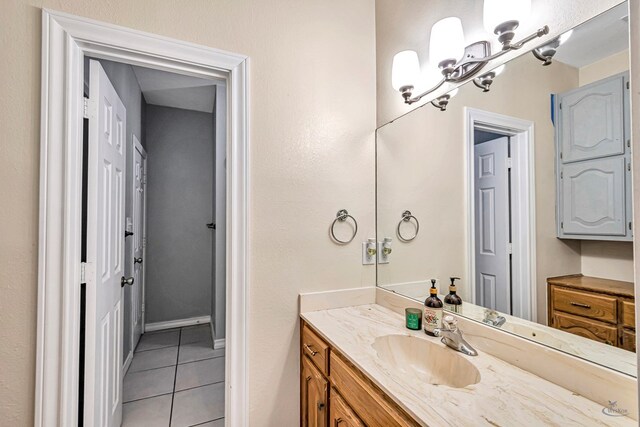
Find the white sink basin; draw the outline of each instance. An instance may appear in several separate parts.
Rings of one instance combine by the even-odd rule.
[[[444,385],[454,388],[461,388],[478,383],[481,378],[480,373],[476,367],[461,354],[452,349],[447,348],[426,339],[403,335],[388,335],[376,338],[372,346],[381,360],[392,365],[394,370],[413,379],[417,378],[421,381],[435,385]]]

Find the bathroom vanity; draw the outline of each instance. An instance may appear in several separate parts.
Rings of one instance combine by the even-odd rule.
[[[488,353],[483,340],[491,341],[493,347],[512,346],[508,334],[484,326],[481,338],[461,317],[463,333],[465,328],[470,332],[464,336],[479,350],[478,356],[468,356],[455,351],[441,343],[439,338],[429,337],[422,331],[410,331],[404,327],[404,317],[383,299],[368,304],[345,306],[345,298],[335,294],[336,308],[317,307],[301,314],[300,360],[301,364],[301,426],[418,426],[545,425],[637,425],[631,417],[610,417],[602,412],[605,406]],[[396,305],[411,304],[406,297],[391,296],[399,300]],[[566,369],[565,376],[573,376],[582,369],[577,364],[575,372]],[[546,354],[545,359],[553,363],[556,355]],[[620,383],[621,392],[625,393],[624,384]],[[620,399],[620,407],[626,404]]]

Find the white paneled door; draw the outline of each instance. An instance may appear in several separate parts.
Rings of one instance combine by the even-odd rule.
[[[146,177],[147,155],[139,141],[134,135],[133,160],[133,237],[133,272],[134,282],[132,286],[131,316],[132,322],[132,351],[134,350],[142,334],[143,326],[144,276],[145,271],[144,266],[146,239],[146,227],[145,223],[146,215]]]
[[[502,137],[497,139],[474,145],[475,171],[474,183],[475,197],[475,271],[476,303],[485,307],[497,310],[503,313],[511,314],[511,290],[509,244],[509,234],[510,224],[509,207],[508,154],[508,137]]]
[[[90,60],[90,94],[88,105],[89,126],[87,191],[87,250],[85,270],[86,290],[86,304],[84,418],[84,426],[107,427],[120,426],[122,418],[122,350],[123,335],[122,286],[132,282],[124,277],[124,247],[125,149],[126,112],[123,104],[98,61]]]

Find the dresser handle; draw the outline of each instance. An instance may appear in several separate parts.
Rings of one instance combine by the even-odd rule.
[[[582,303],[574,302],[570,302],[571,305],[583,308],[590,309],[591,307],[590,305]]]
[[[318,353],[318,351],[313,350],[310,345],[306,344],[304,344],[304,349],[310,353],[312,357],[316,356]]]

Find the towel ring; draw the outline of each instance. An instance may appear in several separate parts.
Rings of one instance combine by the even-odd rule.
[[[333,239],[337,242],[341,244],[347,244],[351,242],[355,237],[357,233],[358,229],[358,225],[356,219],[351,215],[350,215],[346,209],[342,209],[337,212],[336,217],[333,222],[330,228],[330,232]],[[350,217],[355,226],[355,230],[354,230],[353,234],[349,240],[344,241],[337,238],[334,231],[334,228],[337,222],[343,222],[347,220]]]
[[[404,242],[409,242],[413,240],[417,237],[419,230],[419,226],[420,228],[419,222],[416,217],[412,215],[412,214],[408,209],[402,213],[402,217],[398,224],[397,229],[397,234],[399,239]],[[408,238],[404,237],[401,233],[400,227],[403,222],[408,222],[412,219],[415,221],[416,227],[415,233],[413,237]]]

